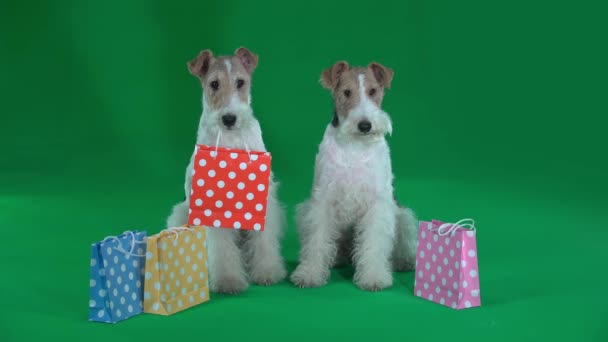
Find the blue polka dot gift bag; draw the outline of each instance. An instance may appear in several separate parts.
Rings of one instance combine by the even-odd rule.
[[[92,244],[90,266],[90,285],[89,320],[98,322],[115,323],[142,313],[143,307],[143,290],[146,244],[146,232],[128,231],[121,235],[108,237],[99,242]]]

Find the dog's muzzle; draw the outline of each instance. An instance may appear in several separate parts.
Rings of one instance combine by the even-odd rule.
[[[227,128],[231,128],[236,124],[237,118],[234,114],[230,113],[227,113],[229,114],[226,114],[221,117],[222,121],[222,122]]]
[[[366,120],[363,120],[358,123],[358,130],[362,133],[368,133],[371,131],[372,127],[372,125],[370,121]]]

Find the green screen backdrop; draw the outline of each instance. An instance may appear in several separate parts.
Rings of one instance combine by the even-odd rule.
[[[48,338],[72,341],[195,341],[353,340],[362,341],[524,341],[529,340],[608,341],[608,305],[606,265],[608,254],[606,156],[607,99],[606,6],[599,1],[295,1],[0,1],[0,232],[0,341],[30,341]],[[394,121],[394,134],[390,138],[397,199],[413,207],[420,219],[454,221],[468,216],[477,219],[482,307],[458,312],[413,296],[414,273],[395,273],[394,287],[378,293],[362,292],[351,283],[353,268],[335,269],[327,287],[299,290],[286,281],[271,287],[252,286],[240,296],[213,295],[211,302],[169,317],[141,315],[115,325],[87,322],[90,243],[129,229],[145,229],[152,234],[162,229],[171,206],[183,197],[183,174],[192,150],[201,109],[199,82],[187,72],[186,62],[208,47],[217,55],[231,54],[244,45],[261,57],[253,79],[253,108],[262,126],[267,147],[273,154],[273,169],[281,184],[280,197],[288,209],[289,224],[282,248],[291,272],[296,265],[298,246],[292,208],[308,196],[312,182],[314,155],[332,113],[331,96],[318,82],[321,71],[342,58],[354,66],[376,61],[395,69],[395,78],[383,105]]]

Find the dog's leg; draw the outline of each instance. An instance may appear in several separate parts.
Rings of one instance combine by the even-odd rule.
[[[248,284],[245,271],[242,263],[240,250],[237,244],[238,232],[232,229],[218,228],[207,228],[209,270],[210,291],[215,292],[233,294],[239,293],[247,288]]]
[[[276,185],[271,182],[266,215],[266,222],[263,232],[249,232],[244,247],[245,263],[246,263],[250,280],[254,283],[262,285],[272,285],[284,279],[287,273],[285,267],[283,259],[281,255],[280,242],[285,224],[285,215],[284,210],[276,197]]]
[[[415,267],[416,253],[416,245],[418,228],[417,221],[413,212],[410,208],[397,208],[396,227],[396,232],[395,241],[392,259],[393,265],[393,270],[398,271],[406,271],[411,270]]]
[[[301,245],[300,256],[300,263],[291,276],[291,281],[296,285],[300,287],[318,287],[326,284],[330,274],[330,267],[335,257],[337,252],[335,235],[337,234],[337,228],[335,223],[330,216],[326,206],[315,203],[314,204],[309,201],[302,204],[297,208],[298,224]]]
[[[374,204],[362,218],[356,227],[355,237],[354,258],[353,257],[356,270],[354,278],[354,282],[362,289],[372,291],[377,291],[392,285],[393,280],[391,270],[390,259],[393,247],[395,234],[395,214],[392,203],[383,202],[379,202]]]
[[[167,220],[167,224],[166,224],[168,228],[175,227],[179,227],[188,223],[188,215],[189,203],[187,200],[179,203],[174,206],[170,215]]]

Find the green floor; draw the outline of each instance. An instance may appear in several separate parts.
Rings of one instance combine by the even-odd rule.
[[[605,266],[608,233],[605,229],[606,210],[580,198],[541,195],[491,183],[474,183],[452,180],[426,180],[398,181],[399,197],[408,196],[421,217],[454,220],[466,215],[477,218],[482,307],[467,310],[455,311],[413,296],[413,273],[395,273],[395,286],[382,292],[370,293],[359,290],[351,282],[352,268],[334,269],[329,285],[316,289],[299,289],[286,282],[267,288],[254,286],[239,296],[214,295],[210,302],[169,317],[141,315],[115,325],[87,322],[89,243],[110,234],[133,228],[147,228],[151,233],[158,230],[171,203],[168,199],[176,191],[132,185],[109,191],[100,186],[89,189],[48,192],[23,192],[3,195],[0,202],[3,209],[0,225],[8,228],[3,233],[0,256],[3,273],[1,294],[0,339],[4,341],[24,341],[52,338],[63,340],[118,341],[192,339],[209,341],[254,340],[389,340],[393,341],[422,340],[510,341],[519,340],[550,340],[607,341],[608,303]],[[290,268],[294,268],[297,250],[294,227],[290,224],[283,250]],[[285,190],[288,198],[295,195]]]

